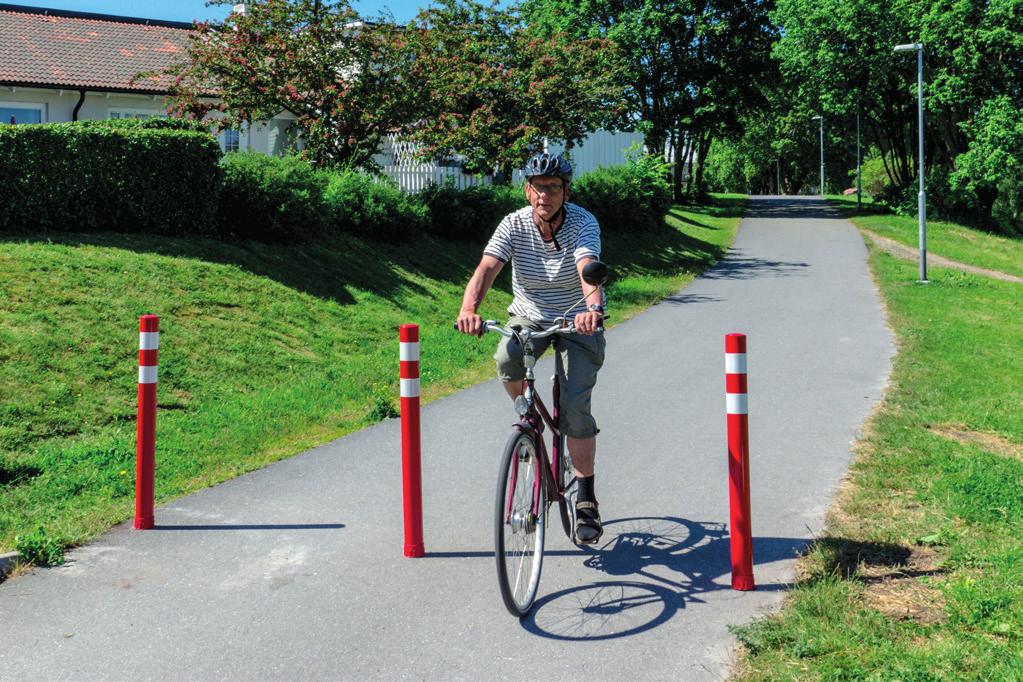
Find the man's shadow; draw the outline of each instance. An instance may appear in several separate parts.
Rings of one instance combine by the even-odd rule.
[[[541,597],[521,623],[526,630],[541,636],[555,639],[577,641],[614,639],[634,635],[661,625],[690,603],[701,603],[705,593],[729,589],[731,572],[729,538],[725,524],[699,522],[673,517],[634,517],[607,521],[602,541],[594,547],[582,547],[588,556],[583,564],[607,575],[609,579],[567,589]],[[805,539],[754,537],[753,558],[756,563],[764,564],[798,556],[811,541]],[[758,586],[760,591],[785,589],[780,585]]]

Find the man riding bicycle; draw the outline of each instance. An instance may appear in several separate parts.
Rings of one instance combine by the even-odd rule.
[[[538,357],[552,340],[560,359],[561,384],[560,417],[578,483],[575,536],[578,543],[595,544],[603,533],[594,487],[594,462],[598,429],[590,411],[591,393],[604,358],[605,342],[601,325],[604,309],[599,288],[582,281],[582,267],[600,257],[600,230],[594,215],[569,201],[572,167],[561,155],[535,154],[525,167],[527,206],[504,217],[485,248],[480,262],[467,285],[456,324],[460,332],[482,336],[484,323],[476,312],[505,263],[512,262],[513,300],[508,309],[509,325],[541,331],[562,316],[573,319],[576,333],[558,335],[535,342]],[[494,356],[505,390],[513,400],[523,393],[525,372],[522,348],[516,339],[501,338]]]

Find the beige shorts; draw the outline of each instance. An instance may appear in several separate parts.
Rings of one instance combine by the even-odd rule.
[[[590,336],[575,334],[556,335],[534,342],[536,357],[540,357],[552,343],[561,360],[557,363],[560,382],[560,399],[559,414],[562,431],[567,435],[576,438],[594,437],[599,431],[590,411],[591,395],[598,372],[604,362],[605,342],[603,331]],[[503,381],[520,381],[526,377],[523,362],[523,350],[516,339],[502,337],[494,354],[498,375]],[[540,331],[542,326],[525,318],[511,317],[507,326],[515,325]]]

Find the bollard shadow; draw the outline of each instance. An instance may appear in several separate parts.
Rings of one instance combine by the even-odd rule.
[[[184,524],[180,525],[170,524],[157,524],[151,529],[159,531],[231,531],[248,530],[266,530],[270,531],[283,530],[332,530],[345,528],[345,524],[334,523],[332,524]]]
[[[673,517],[636,517],[607,521],[603,542],[595,548],[582,547],[585,566],[609,577],[542,596],[529,614],[520,621],[523,628],[533,634],[550,639],[579,641],[615,639],[639,634],[665,623],[691,603],[703,603],[705,594],[730,588],[731,571],[729,537],[723,524],[699,522]],[[754,537],[753,555],[755,563],[764,564],[797,557],[810,543],[807,539]],[[785,590],[785,585],[771,584],[757,587],[760,592]]]

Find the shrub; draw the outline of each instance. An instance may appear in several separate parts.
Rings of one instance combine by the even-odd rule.
[[[221,232],[229,236],[271,242],[308,239],[323,233],[329,222],[323,203],[323,192],[329,175],[315,170],[306,162],[295,156],[276,157],[248,151],[226,154],[221,163],[224,175],[218,218]]]
[[[1004,234],[1018,236],[1023,236],[1023,177],[1008,173],[1000,182],[997,187],[998,194],[992,206],[992,217],[998,227],[998,231]]]
[[[631,156],[626,165],[602,168],[583,175],[573,183],[573,201],[592,212],[597,218],[603,231],[630,231],[656,228],[662,225],[664,217],[671,206],[671,189],[666,178],[667,169],[665,164],[654,156]]]
[[[450,185],[432,185],[417,196],[417,200],[425,205],[429,214],[429,229],[431,233],[446,239],[482,242],[488,239],[504,216],[524,206],[526,201],[522,185],[506,185],[474,186],[460,191]]]
[[[860,168],[860,179],[862,190],[865,194],[875,198],[883,196],[890,182],[882,157],[877,151],[872,149],[862,160]],[[849,173],[851,186],[855,187],[856,175],[856,169],[852,168]]]
[[[220,191],[219,146],[209,133],[173,127],[179,124],[118,121],[62,123],[0,127],[0,218],[1,230],[134,231],[173,234],[206,230],[212,226]]]
[[[26,563],[44,567],[61,565],[65,562],[64,555],[65,543],[49,535],[43,527],[39,527],[37,530],[23,536],[18,534],[15,539],[15,549]]]
[[[354,171],[331,172],[323,194],[323,200],[332,229],[382,241],[396,243],[412,239],[426,227],[428,219],[426,205],[412,197],[403,193],[393,181]]]

